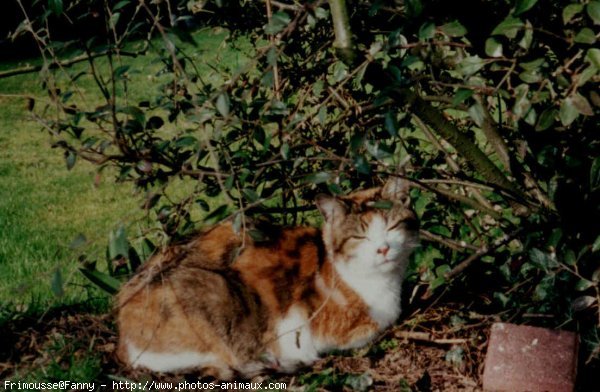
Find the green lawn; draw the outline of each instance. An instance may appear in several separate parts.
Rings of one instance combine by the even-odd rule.
[[[103,263],[104,254],[108,233],[122,222],[133,231],[143,214],[139,208],[141,196],[136,193],[131,184],[115,184],[113,174],[105,170],[98,185],[95,180],[96,167],[80,160],[71,171],[67,169],[60,149],[51,149],[52,139],[40,126],[30,119],[25,100],[18,95],[30,95],[36,97],[37,105],[43,104],[46,94],[41,88],[38,74],[27,74],[0,80],[0,307],[4,316],[24,312],[39,314],[53,306],[81,303],[93,298],[106,298],[103,293],[88,284],[78,271],[78,256],[82,251]],[[217,29],[198,31],[194,36],[198,46],[187,45],[183,47],[206,75],[205,80],[216,81],[221,79],[219,73],[209,66],[234,69],[244,61],[245,56],[227,45],[225,31]],[[122,58],[123,64],[131,65],[131,82],[128,87],[128,97],[134,102],[156,95],[161,76],[155,76],[162,65],[156,61],[156,55],[150,53],[136,58]],[[95,87],[91,76],[85,76],[77,81],[88,105],[101,101],[101,95]],[[69,245],[80,232],[89,240],[83,249],[71,249]],[[87,63],[80,63],[68,70],[73,73],[87,69]],[[100,59],[98,63],[99,72],[107,72],[107,61]],[[0,63],[0,69],[19,67],[18,63]],[[158,38],[153,44],[162,45]]]

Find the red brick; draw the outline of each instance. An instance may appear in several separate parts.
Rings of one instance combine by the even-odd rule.
[[[526,391],[531,392],[570,392],[574,390],[577,365],[578,338],[575,333],[527,326],[522,326],[505,323],[495,323],[492,327],[487,352],[483,377],[483,387],[485,391],[506,392]]]

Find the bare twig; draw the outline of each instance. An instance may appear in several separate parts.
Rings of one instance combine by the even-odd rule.
[[[498,240],[493,244],[489,247],[485,246],[481,248],[471,255],[466,259],[458,264],[451,270],[444,275],[445,279],[449,281],[453,279],[459,275],[473,263],[473,262],[490,253],[514,239],[524,228],[520,228]]]
[[[88,53],[77,56],[67,60],[59,61],[54,61],[47,64],[36,65],[32,65],[0,72],[0,78],[5,78],[13,76],[42,71],[40,70],[48,68],[50,69],[62,67],[68,67],[81,62],[87,61],[91,58],[93,59],[106,56],[112,51],[108,50],[106,51]],[[120,51],[119,54],[123,56],[135,57],[143,55],[147,52],[148,44],[144,48],[134,52]]]
[[[467,249],[474,250],[478,250],[479,248],[471,244],[469,244],[464,241],[457,241],[444,237],[434,234],[426,230],[420,229],[419,233],[424,239],[440,243],[454,250],[461,251]]]
[[[265,3],[270,3],[271,5],[280,9],[292,11],[300,11],[304,8],[300,6],[295,4],[289,4],[278,1],[272,0],[260,0]]]
[[[274,94],[277,99],[280,99],[280,80],[279,69],[276,58],[275,62],[272,66],[273,78],[273,88]],[[265,0],[267,17],[270,24],[272,17],[272,6],[271,8],[272,0]],[[276,47],[278,44],[278,38],[274,35],[270,35],[270,42],[273,47]]]
[[[433,334],[425,332],[403,331],[395,331],[394,334],[396,337],[404,339],[411,340],[423,341],[431,343],[443,345],[447,345],[464,344],[468,342],[468,339],[460,338],[435,338]]]

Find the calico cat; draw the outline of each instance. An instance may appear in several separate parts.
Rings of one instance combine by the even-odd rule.
[[[271,230],[265,241],[253,241],[249,235],[236,232],[230,223],[222,223],[205,231],[186,244],[170,247],[150,259],[138,274],[123,287],[118,296],[118,316],[119,340],[117,355],[126,366],[161,372],[175,372],[201,369],[204,373],[224,380],[234,376],[250,377],[268,369],[291,372],[318,359],[319,354],[335,349],[347,349],[363,346],[395,321],[400,313],[400,292],[409,254],[417,243],[418,221],[409,206],[408,182],[394,177],[383,186],[353,193],[345,197],[317,196],[316,204],[324,218],[323,228],[299,227]]]

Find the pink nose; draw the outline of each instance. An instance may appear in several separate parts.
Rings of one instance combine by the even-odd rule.
[[[379,248],[378,247],[377,252],[379,254],[383,254],[381,255],[386,256],[389,250],[389,246],[384,246]]]

